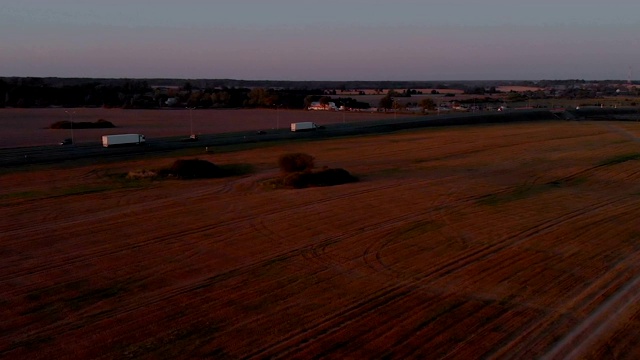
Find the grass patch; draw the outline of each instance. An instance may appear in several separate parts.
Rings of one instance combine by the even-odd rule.
[[[609,166],[635,160],[640,160],[640,153],[635,153],[631,154],[627,154],[615,156],[605,160],[599,163],[598,166]]]
[[[375,171],[372,173],[376,175],[387,176],[391,176],[407,172],[408,170],[404,168],[396,167],[391,167],[393,168],[389,168],[378,170],[379,171]]]
[[[48,314],[52,316],[56,316],[70,310],[78,310],[92,305],[102,301],[116,297],[130,290],[134,283],[132,280],[126,280],[122,282],[118,282],[104,287],[95,288],[91,287],[88,280],[80,280],[73,282],[59,285],[34,291],[26,295],[25,299],[34,305],[21,313],[21,315],[42,314]]]
[[[21,192],[12,193],[1,195],[0,196],[0,200],[17,200],[19,199],[24,200],[42,197],[46,193],[39,191],[23,191]]]
[[[398,230],[399,238],[415,238],[421,235],[441,229],[443,226],[443,224],[437,222],[431,221],[418,221],[408,225],[402,229]]]
[[[321,187],[332,186],[356,182],[360,179],[354,176],[347,171],[341,168],[327,168],[320,170],[286,173],[277,178],[268,180],[262,183],[263,187],[274,189],[282,188],[297,189],[312,187]]]
[[[578,176],[580,177],[562,179],[549,182],[543,185],[546,185],[552,188],[560,188],[564,187],[581,185],[587,182],[588,178],[584,176]]]
[[[115,189],[116,187],[112,184],[104,184],[102,185],[78,185],[71,187],[59,189],[59,190],[55,192],[53,196],[65,196],[82,195],[103,192]]]
[[[247,175],[255,173],[255,169],[254,165],[241,163],[239,164],[233,164],[219,165],[219,166],[227,176],[240,176]]]
[[[129,178],[127,174],[104,174],[106,181],[102,183],[92,184],[81,184],[65,187],[55,188],[45,191],[24,191],[0,195],[0,200],[29,200],[71,196],[82,195],[105,192],[116,190],[139,188],[150,186],[152,179],[145,179]]]
[[[557,189],[580,184],[586,182],[586,178],[582,177],[568,180],[558,180],[542,184],[526,185],[520,185],[507,192],[487,195],[478,200],[477,203],[481,205],[491,206],[495,206],[532,197],[551,190]]]
[[[103,192],[125,188],[116,184],[100,184],[98,185],[77,185],[70,187],[60,188],[49,191],[28,191],[6,194],[0,196],[0,200],[28,200],[67,196],[82,195]]]
[[[36,348],[40,348],[53,341],[53,337],[49,336],[44,336],[34,335],[26,338],[25,340],[13,341],[11,343],[7,348],[3,349],[6,353],[16,349],[23,348],[31,349]]]

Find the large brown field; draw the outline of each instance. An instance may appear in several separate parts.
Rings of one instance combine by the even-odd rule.
[[[174,158],[137,159],[128,162],[19,168],[0,172],[0,358],[32,359],[79,358],[354,358],[500,358],[517,359],[540,358],[640,358],[640,160],[640,124],[617,122],[557,122],[550,122],[441,128],[391,134],[273,145],[241,151],[191,155],[222,165],[254,169],[251,173],[228,178],[200,180],[127,180],[117,174],[171,165]],[[272,189],[262,184],[278,174],[277,157],[287,152],[305,152],[315,156],[317,166],[342,167],[361,178],[359,182],[326,188]]]

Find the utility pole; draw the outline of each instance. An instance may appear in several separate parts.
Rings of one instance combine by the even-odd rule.
[[[188,108],[185,108],[189,110],[190,124],[190,136],[194,135],[193,129],[192,114],[192,110],[196,109],[194,108],[196,107],[186,107]]]
[[[75,144],[74,140],[73,121],[73,116],[75,113],[75,111],[69,111],[65,110],[65,114],[66,112],[69,116],[69,118],[71,133],[71,143],[74,144]]]

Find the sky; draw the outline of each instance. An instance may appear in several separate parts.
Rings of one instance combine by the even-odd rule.
[[[453,80],[545,80],[568,79],[600,80],[638,78],[640,73],[640,0],[482,0],[182,0],[0,0],[0,76],[136,78],[174,78],[195,79],[380,81],[385,80],[428,81]]]

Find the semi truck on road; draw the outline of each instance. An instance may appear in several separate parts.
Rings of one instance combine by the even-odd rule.
[[[105,147],[116,146],[121,145],[140,144],[145,142],[145,136],[141,134],[119,134],[115,135],[102,135],[102,146]]]
[[[296,123],[291,123],[291,130],[292,132],[301,131],[309,131],[323,128],[312,122],[298,122]]]

